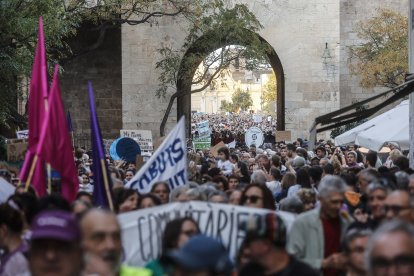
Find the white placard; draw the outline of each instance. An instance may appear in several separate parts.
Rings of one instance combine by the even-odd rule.
[[[179,186],[184,185],[187,181],[187,152],[185,132],[185,122],[184,117],[181,119],[152,156],[136,174],[126,185],[127,188],[132,188],[137,190],[141,193],[146,193],[150,192],[151,187],[155,182],[162,181],[166,181],[169,185],[171,190]]]
[[[135,266],[143,266],[148,262],[159,257],[161,246],[162,235],[166,224],[173,219],[178,218],[191,216],[198,224],[202,233],[221,241],[230,253],[231,258],[235,258],[237,252],[244,238],[245,232],[238,228],[240,224],[245,221],[252,215],[262,215],[273,211],[265,209],[245,207],[233,205],[193,201],[195,202],[177,203],[172,203],[155,207],[122,214],[117,217],[119,221],[122,229],[122,235],[123,247],[125,255],[125,261],[128,265]],[[294,215],[286,212],[276,212],[286,224],[289,230],[294,220]]]
[[[28,139],[29,137],[29,130],[22,130],[20,131],[16,131],[16,135],[17,139]]]
[[[152,132],[149,130],[126,130],[122,129],[121,131],[120,129],[120,137],[128,137],[133,139],[140,145],[141,151],[150,152],[154,151],[153,150],[153,143]]]
[[[258,147],[262,145],[264,141],[264,137],[263,133],[261,129],[257,127],[252,127],[248,129],[245,134],[245,141],[247,146],[249,146],[253,144],[257,146],[255,147]]]

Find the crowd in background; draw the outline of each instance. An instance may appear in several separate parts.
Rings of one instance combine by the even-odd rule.
[[[136,165],[108,160],[113,185],[114,211],[94,208],[92,161],[86,151],[78,150],[76,155],[80,186],[77,200],[69,204],[56,193],[39,199],[32,188],[26,191],[21,187],[4,203],[0,205],[0,275],[72,275],[320,275],[414,275],[414,177],[406,156],[394,145],[390,144],[391,152],[384,158],[373,152],[361,153],[357,146],[335,147],[328,141],[321,141],[315,151],[308,151],[304,142],[299,139],[293,143],[280,143],[261,148],[242,146],[234,149],[220,148],[216,156],[209,149],[190,154],[188,168],[189,176],[188,183],[173,190],[164,181],[154,184],[149,194],[141,194],[124,186],[136,173]],[[246,233],[235,260],[231,260],[221,242],[202,234],[196,221],[189,217],[174,220],[168,223],[164,231],[160,256],[147,264],[144,269],[122,265],[122,248],[121,229],[115,215],[174,202],[185,202],[192,200],[290,212],[297,216],[289,228],[276,213],[251,217],[239,228]],[[227,122],[229,127],[237,126]]]
[[[226,144],[236,141],[236,145],[241,146],[245,144],[245,132],[250,128],[254,126],[259,128],[263,131],[265,143],[274,143],[275,139],[274,134],[276,130],[276,120],[269,115],[267,116],[262,116],[257,114],[245,113],[208,114],[201,114],[197,113],[192,115],[192,131],[193,137],[197,137],[197,123],[199,123],[208,120],[211,134],[212,147],[222,141]],[[254,116],[258,116],[255,122]]]

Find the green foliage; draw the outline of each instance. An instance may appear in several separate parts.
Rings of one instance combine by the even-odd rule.
[[[338,136],[345,132],[358,126],[366,122],[367,120],[368,119],[363,119],[340,127],[334,128],[331,132],[330,137],[333,139]],[[357,112],[366,110],[368,107],[365,105],[363,105],[357,108],[356,109]],[[353,102],[353,104],[355,103],[357,102]]]
[[[366,88],[371,88],[375,86],[383,86],[392,88],[404,82],[405,75],[408,70],[408,18],[394,11],[385,8],[378,11],[378,15],[366,21],[357,23],[356,30],[359,38],[363,41],[361,45],[350,47],[350,60],[349,67],[352,74],[361,77],[360,84]]]
[[[221,71],[227,68],[237,60],[244,60],[246,69],[251,70],[259,67],[267,63],[267,54],[272,50],[270,46],[262,41],[256,34],[263,27],[255,16],[245,5],[237,4],[231,8],[227,8],[222,1],[217,0],[215,1],[204,1],[205,4],[200,6],[201,11],[200,16],[191,18],[189,27],[184,45],[181,49],[174,49],[166,47],[159,49],[161,59],[157,62],[156,66],[160,71],[160,85],[156,92],[157,97],[164,97],[169,87],[174,89],[178,80],[190,81],[194,85],[198,85],[198,89],[192,91],[191,93],[199,92],[207,88],[212,81],[219,76]],[[195,76],[196,69],[203,62],[204,71]]]
[[[1,28],[0,37],[0,91],[2,92],[0,98],[0,125],[9,127],[12,120],[11,116],[18,113],[16,112],[18,92],[27,89],[21,80],[30,77],[35,49],[37,44],[38,22],[39,16],[43,17],[46,46],[48,50],[47,55],[50,65],[67,56],[70,52],[69,46],[65,43],[64,38],[76,33],[76,27],[78,26],[80,18],[75,15],[68,17],[61,0],[38,0],[34,1],[2,0],[0,6],[0,24]]]
[[[223,111],[229,112],[233,112],[246,111],[253,105],[253,101],[249,92],[241,90],[242,89],[238,89],[233,93],[232,98],[232,102],[229,102],[225,100],[222,100],[220,109]]]
[[[276,78],[275,74],[271,74],[269,78],[265,85],[263,87],[263,93],[262,98],[263,110],[267,112],[269,114],[274,114],[275,112],[275,106],[277,98]]]

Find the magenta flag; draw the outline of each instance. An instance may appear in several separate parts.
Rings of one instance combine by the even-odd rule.
[[[67,125],[66,118],[60,94],[60,88],[58,78],[58,65],[55,65],[53,80],[50,91],[49,100],[49,107],[44,120],[36,153],[46,162],[50,164],[52,168],[56,170],[61,175],[61,184],[62,196],[70,202],[74,201],[76,197],[79,185],[73,152],[71,140]]]
[[[23,166],[20,175],[20,179],[23,183],[27,181],[35,155],[37,146],[40,136],[41,128],[47,107],[48,91],[47,71],[46,54],[42,19],[40,16],[39,20],[38,41],[35,55],[30,84],[28,105],[29,123],[29,143]],[[30,181],[39,196],[42,196],[46,194],[46,177],[44,161],[39,158],[34,169],[32,178]]]

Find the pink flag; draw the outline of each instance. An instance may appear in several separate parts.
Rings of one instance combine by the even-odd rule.
[[[39,142],[37,148],[37,154],[59,173],[61,177],[62,196],[70,202],[75,200],[79,186],[79,182],[72,149],[72,144],[66,121],[66,117],[61,99],[58,78],[58,65],[55,65],[53,80],[50,91],[49,100],[49,107],[43,124]]]
[[[20,173],[20,179],[23,183],[27,181],[35,155],[37,146],[39,140],[42,123],[46,112],[48,95],[47,69],[46,56],[42,17],[39,18],[38,42],[35,55],[30,85],[29,104],[28,103],[29,115],[29,142],[28,149],[22,169]],[[40,157],[36,163],[30,183],[31,183],[40,197],[46,194],[46,178],[44,162]]]

